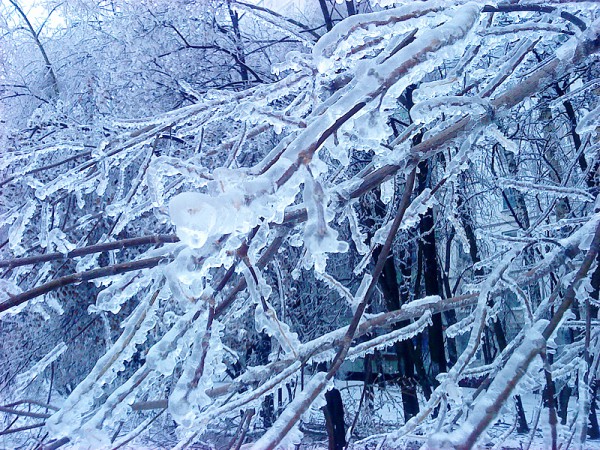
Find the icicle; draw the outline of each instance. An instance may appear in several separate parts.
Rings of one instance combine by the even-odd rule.
[[[357,215],[352,204],[350,204],[347,209],[346,214],[349,224],[352,239],[355,245],[357,252],[361,255],[365,255],[370,251],[368,246],[365,243],[367,236],[361,232]]]

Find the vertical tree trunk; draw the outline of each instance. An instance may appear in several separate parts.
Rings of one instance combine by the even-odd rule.
[[[356,14],[356,9],[353,0],[346,0],[346,5],[348,16],[351,16]]]
[[[328,436],[328,450],[344,450],[346,445],[345,434],[344,411],[341,395],[339,391],[335,387],[325,394],[326,404],[324,411]]]
[[[438,275],[439,270],[437,260],[436,241],[434,229],[434,222],[433,211],[430,207],[422,217],[419,224],[419,230],[421,234],[421,238],[419,242],[423,253],[423,261],[425,292],[427,296],[436,295],[442,295]],[[447,361],[446,359],[442,317],[441,313],[433,314],[432,321],[432,325],[428,327],[428,344],[431,357],[432,371],[433,379],[438,374],[447,371]],[[417,192],[420,193],[426,188],[429,171],[429,165],[427,161],[422,161],[419,165],[418,183]]]
[[[430,208],[421,218],[419,225],[421,236],[419,243],[419,251],[422,256],[423,266],[423,277],[426,295],[442,295],[442,291],[438,277],[439,270],[437,258],[436,244],[434,226],[433,210]],[[441,312],[432,316],[432,325],[428,327],[428,344],[431,360],[431,385],[438,383],[435,378],[438,374],[447,371],[447,363],[446,359],[442,317]],[[428,161],[421,161],[418,166],[417,189],[418,195],[426,188],[429,174],[429,166]],[[412,94],[416,86],[412,85],[407,87],[403,100],[405,108],[410,111],[414,104]],[[413,145],[419,144],[422,140],[422,132],[413,137]]]
[[[416,390],[415,375],[415,353],[413,344],[411,340],[404,340],[395,344],[394,347],[397,357],[399,381],[400,385],[403,404],[404,418],[407,420],[419,413],[419,404]],[[379,281],[386,305],[386,310],[391,311],[398,310],[408,297],[408,292],[404,288],[404,292],[407,297],[401,299],[401,290],[398,284],[398,275],[394,261],[394,258],[388,258],[385,265]],[[393,325],[393,329],[399,329],[408,325],[409,321],[403,321]],[[410,264],[406,264],[407,255],[402,259],[403,268],[408,268],[409,280],[410,278]],[[379,249],[374,254],[375,260],[378,257]],[[430,387],[425,388],[430,392]],[[425,376],[422,380],[427,381]],[[423,367],[423,374],[426,372]]]
[[[600,439],[600,428],[597,415],[597,405],[596,396],[598,389],[598,381],[595,376],[595,373],[590,372],[589,377],[589,382],[591,389],[591,397],[588,428],[588,436],[592,439]],[[591,298],[597,302],[600,296],[600,255],[595,258],[598,264],[591,278],[592,291],[590,294]],[[598,315],[598,307],[594,306],[590,301],[590,306],[588,312],[592,318],[596,318]],[[593,360],[593,355],[590,354],[588,364]]]
[[[264,365],[268,364],[270,354],[272,349],[271,338],[265,333],[260,333],[258,341],[253,351],[256,352],[256,360],[259,365]],[[270,394],[265,397],[262,403],[259,414],[262,419],[263,425],[265,429],[269,429],[272,425],[275,419],[274,408],[274,395]]]
[[[319,2],[323,16],[326,28],[327,31],[331,31],[333,27],[333,23],[328,8],[326,0],[319,0]]]

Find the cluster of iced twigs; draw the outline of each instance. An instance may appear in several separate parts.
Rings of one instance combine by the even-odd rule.
[[[141,411],[166,409],[179,428],[180,449],[201,438],[205,431],[243,410],[258,408],[263,398],[305,373],[316,362],[331,362],[329,372],[314,374],[279,415],[274,424],[252,447],[268,449],[296,440],[301,416],[311,407],[318,406],[342,362],[413,337],[427,328],[433,313],[471,307],[468,344],[417,415],[391,435],[373,437],[390,442],[416,431],[430,435],[429,445],[469,448],[480,438],[538,356],[545,358],[548,343],[568,317],[566,313],[592,273],[598,248],[600,215],[593,211],[529,271],[515,278],[509,276],[540,229],[525,230],[521,241],[495,259],[483,282],[456,298],[429,297],[404,305],[400,310],[363,318],[385,259],[399,231],[413,229],[419,218],[474,160],[473,152],[490,140],[511,151],[511,142],[492,123],[544,86],[599,50],[600,21],[576,30],[554,54],[515,81],[512,76],[537,44],[552,40],[555,30],[537,16],[525,16],[527,27],[502,31],[490,26],[490,15],[479,2],[460,5],[433,0],[348,18],[319,40],[310,54],[290,54],[281,81],[237,93],[212,92],[196,104],[149,119],[114,123],[105,142],[91,149],[58,143],[17,153],[2,162],[15,171],[8,183],[23,182],[30,186],[36,197],[8,211],[0,220],[10,225],[9,246],[17,257],[36,247],[68,257],[77,235],[53,226],[61,209],[45,207],[47,201],[72,194],[87,213],[74,227],[74,231],[90,225],[98,214],[107,214],[113,222],[97,242],[108,245],[127,226],[162,220],[174,223],[179,240],[147,252],[148,267],[98,274],[114,276],[99,297],[93,312],[119,312],[123,304],[134,299],[137,305],[123,324],[122,334],[45,424],[54,440],[76,446],[109,447],[127,443],[155,419],[150,418],[110,443],[121,422]],[[284,318],[279,317],[265,267],[299,236],[303,250],[300,265],[347,298],[354,315],[348,325],[303,343]],[[353,214],[353,202],[392,177],[406,187],[390,219],[375,231],[370,246],[383,246],[375,267],[354,294],[328,273],[328,259],[351,248],[341,240],[336,218],[348,215],[355,245],[370,255]],[[530,315],[521,333],[486,367],[477,366],[483,330],[494,320],[493,298],[536,283],[563,266],[563,285],[536,305],[526,305]],[[268,364],[246,368],[241,374],[226,380],[224,365],[231,352],[223,342],[236,318],[254,313],[256,329],[267,333],[280,350]],[[452,156],[434,188],[412,196],[416,166],[442,150]],[[411,86],[416,86],[411,125],[394,138],[387,124],[399,96]],[[28,303],[33,283],[18,294],[27,272],[14,260],[6,282],[13,289],[11,314]],[[472,398],[451,395],[462,377],[486,374],[491,383]],[[583,398],[599,361],[596,353],[568,367],[579,376]],[[589,202],[595,198],[580,188],[556,187],[553,192]],[[129,377],[120,375],[138,349],[144,349],[143,361]],[[409,325],[356,343],[354,339],[409,319]],[[372,161],[359,172],[352,170],[351,159],[362,152],[372,154]],[[519,41],[505,63],[494,58],[514,38]],[[583,435],[589,402],[584,403],[574,428]],[[452,67],[441,81],[429,82],[428,76],[447,63]],[[79,255],[78,274],[87,274],[95,262]],[[586,116],[581,134],[594,132],[598,117]],[[34,282],[51,284],[48,260]],[[527,190],[541,186],[505,180],[506,184]],[[178,151],[157,155],[165,140]],[[73,152],[68,161],[55,158],[66,151]],[[104,200],[99,210],[91,200],[97,197]],[[547,372],[565,369],[543,365]],[[597,342],[594,333],[584,343]]]

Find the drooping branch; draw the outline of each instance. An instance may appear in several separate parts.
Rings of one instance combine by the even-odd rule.
[[[0,412],[19,416],[35,418],[44,419],[50,418],[51,414],[47,413],[37,413],[28,411],[24,411],[2,406],[0,406]]]
[[[9,434],[13,434],[25,431],[27,431],[45,426],[45,422],[40,422],[40,423],[14,428],[8,428],[4,430],[0,431],[0,436],[8,435]]]

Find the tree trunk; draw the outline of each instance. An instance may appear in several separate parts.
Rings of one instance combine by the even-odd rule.
[[[438,276],[439,270],[437,258],[433,211],[430,207],[421,218],[419,225],[421,236],[419,243],[419,251],[422,256],[423,266],[423,276],[426,295],[442,295],[442,291]],[[447,364],[444,339],[442,316],[440,312],[432,316],[432,325],[428,327],[428,343],[431,361],[431,376],[430,383],[435,386],[437,382],[435,377],[440,373],[447,371]],[[427,160],[419,162],[417,181],[417,195],[424,191],[427,185],[429,173],[429,165]],[[412,85],[407,88],[403,99],[405,107],[409,112],[414,104],[412,94],[416,86]],[[422,140],[422,133],[418,133],[412,140],[413,145],[419,144]]]
[[[404,415],[405,421],[419,413],[419,407],[415,379],[415,352],[413,344],[411,340],[405,340],[395,343],[394,347],[397,357],[399,381],[401,389]],[[394,260],[394,258],[388,258],[385,264],[384,269],[380,277],[380,285],[388,311],[393,311],[398,310],[408,297],[408,293],[407,289],[402,290],[398,284],[398,276]],[[409,256],[405,255],[401,260],[402,267],[408,270],[409,280],[410,278],[410,263],[406,265],[406,260],[410,261]],[[392,329],[396,330],[409,325],[409,321],[403,321],[394,325]],[[379,252],[379,248],[374,254],[375,259],[377,259]],[[401,292],[405,294],[406,298],[401,298]],[[430,391],[430,387],[425,388]]]
[[[327,31],[331,31],[333,27],[333,23],[328,8],[326,0],[319,0],[319,2],[323,16],[326,28]]]
[[[242,38],[239,26],[239,17],[238,13],[231,8],[231,4],[228,3],[229,14],[231,20],[235,38],[236,52],[237,61],[239,68],[240,77],[243,82],[249,82],[249,76],[248,67],[246,64],[245,56],[245,52],[243,46]]]
[[[260,332],[258,341],[252,351],[256,352],[256,360],[259,365],[264,365],[268,364],[270,354],[272,349],[271,338],[265,333]],[[265,429],[269,429],[272,425],[275,419],[274,396],[275,395],[271,394],[264,397],[259,414],[262,419],[263,425]]]
[[[326,404],[324,411],[328,436],[328,450],[344,450],[346,445],[345,434],[344,411],[343,404],[340,392],[335,387],[325,394]]]
[[[434,222],[433,211],[430,207],[422,217],[419,224],[419,228],[421,235],[419,243],[422,249],[423,255],[425,292],[427,296],[438,295],[442,295],[438,275],[439,270],[437,260],[436,242],[434,228]],[[441,313],[433,314],[432,321],[432,325],[428,327],[428,342],[431,359],[432,383],[435,383],[435,377],[440,373],[447,372],[447,361],[446,359],[442,317]],[[418,193],[423,192],[427,185],[427,179],[429,172],[429,165],[427,161],[423,161],[419,163],[418,186]]]

